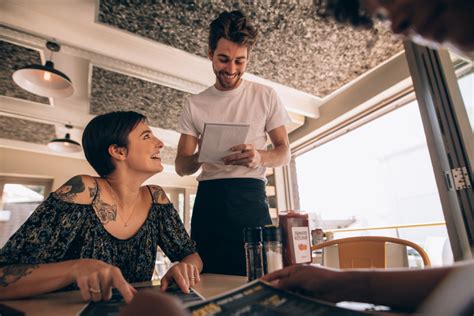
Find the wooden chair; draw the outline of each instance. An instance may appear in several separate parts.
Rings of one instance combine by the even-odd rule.
[[[323,265],[342,269],[353,268],[383,268],[399,266],[399,267],[408,266],[406,247],[411,247],[419,253],[423,261],[425,268],[431,265],[430,260],[426,252],[419,245],[407,240],[397,238],[380,236],[362,236],[360,237],[353,237],[336,239],[311,246],[313,251],[323,249]],[[390,257],[399,257],[397,259],[400,264],[397,265],[389,264],[387,259]],[[338,267],[335,262],[334,257],[338,257]],[[329,260],[331,251],[333,260]],[[398,248],[393,247],[395,244]]]

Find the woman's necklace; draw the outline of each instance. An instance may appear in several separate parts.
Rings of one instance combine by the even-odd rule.
[[[119,218],[120,218],[122,222],[124,227],[128,227],[128,223],[130,220],[132,216],[135,211],[135,208],[138,201],[138,197],[137,199],[135,199],[129,215],[127,219],[125,221],[124,219],[120,214],[118,207],[117,208],[117,214]],[[108,180],[107,178],[104,178],[108,185],[108,189],[113,199],[118,206],[118,199],[116,194],[112,186]],[[121,208],[122,210],[124,209],[122,208]]]

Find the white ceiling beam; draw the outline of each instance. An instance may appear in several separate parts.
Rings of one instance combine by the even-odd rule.
[[[3,115],[45,123],[60,125],[71,124],[74,128],[82,131],[89,121],[93,119],[95,115],[74,112],[63,107],[54,107],[34,102],[1,96],[0,97],[0,114]],[[174,147],[176,148],[179,141],[180,134],[175,131],[152,127],[152,130],[157,137],[167,146]]]

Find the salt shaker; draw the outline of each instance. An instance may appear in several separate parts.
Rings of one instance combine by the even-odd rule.
[[[264,273],[266,274],[283,268],[282,246],[281,239],[281,234],[280,229],[272,225],[268,225],[263,228],[263,247],[264,251],[263,255],[264,261]]]
[[[244,229],[244,243],[246,259],[246,264],[247,278],[249,282],[263,276],[263,258],[262,235],[262,227],[248,227]]]

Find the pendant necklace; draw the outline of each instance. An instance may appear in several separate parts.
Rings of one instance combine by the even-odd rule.
[[[120,218],[122,222],[124,227],[128,227],[128,223],[130,220],[132,216],[135,211],[135,209],[138,199],[135,199],[134,203],[131,209],[132,209],[131,213],[130,214],[126,220],[121,216],[117,206],[117,214],[119,218]],[[108,185],[108,189],[111,194],[113,199],[118,206],[118,199],[116,194],[107,178],[104,178]]]

